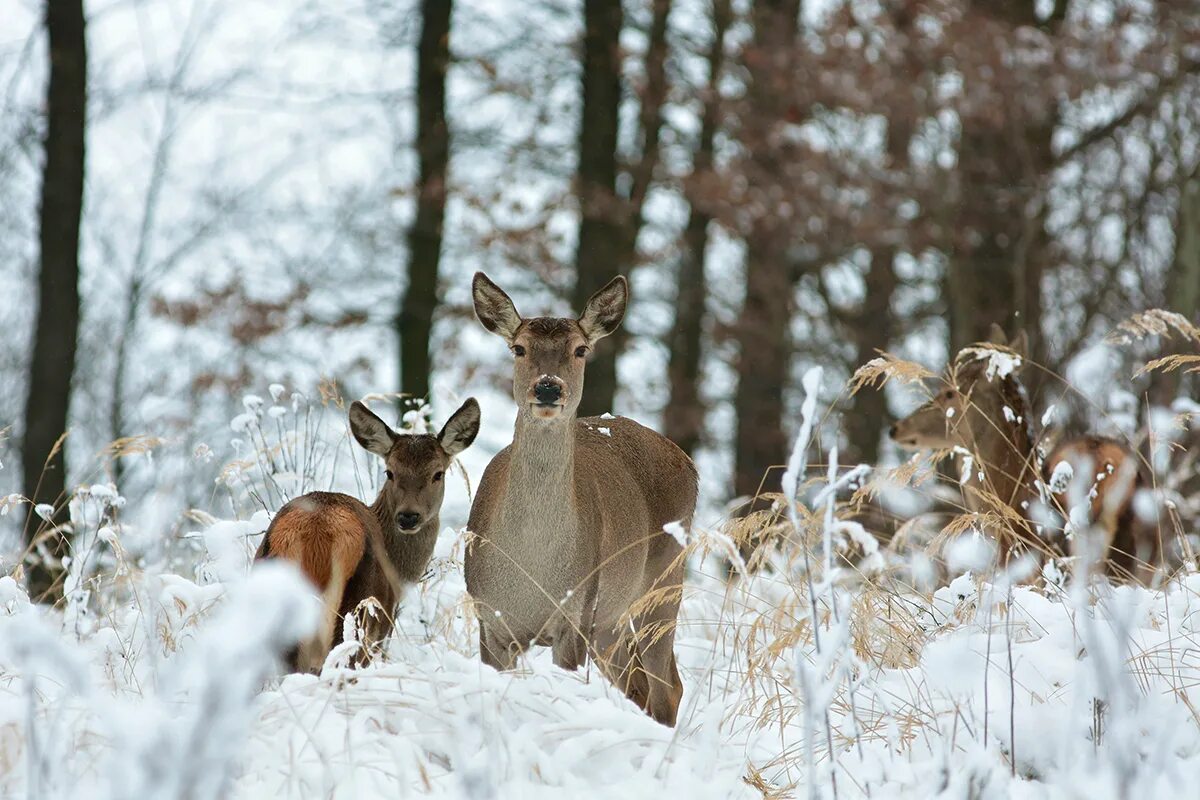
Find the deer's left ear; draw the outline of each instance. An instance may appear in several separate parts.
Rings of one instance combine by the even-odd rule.
[[[1016,334],[1007,346],[1023,359],[1027,358],[1029,347],[1027,332],[1023,329],[1017,335]]]
[[[481,414],[479,405],[474,398],[468,398],[458,410],[449,419],[438,436],[438,440],[447,455],[454,457],[472,444],[476,437],[480,428]]]
[[[625,314],[629,296],[628,281],[622,276],[617,276],[589,299],[578,322],[589,342],[592,343],[614,332],[620,324]]]

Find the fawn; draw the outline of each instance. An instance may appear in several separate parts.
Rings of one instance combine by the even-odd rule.
[[[321,592],[325,606],[318,632],[289,655],[288,666],[292,671],[319,671],[331,649],[342,640],[340,620],[370,597],[382,607],[382,615],[367,615],[363,640],[368,649],[383,641],[393,630],[392,613],[403,589],[421,579],[437,539],[445,485],[445,473],[455,457],[473,442],[481,423],[478,403],[471,397],[452,415],[438,435],[399,435],[359,401],[349,407],[350,428],[359,445],[385,460],[386,480],[371,506],[343,493],[311,492],[289,501],[276,513],[254,559],[283,558],[296,562],[310,582]]]

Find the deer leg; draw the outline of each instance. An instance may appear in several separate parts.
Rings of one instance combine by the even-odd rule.
[[[649,715],[662,724],[674,727],[683,693],[683,686],[678,672],[673,646],[682,589],[683,565],[677,557],[679,549],[663,547],[661,552],[653,552],[647,565],[648,591],[639,601],[645,607],[634,616],[634,642],[637,653],[637,668],[641,675],[641,681],[646,687],[647,701],[644,707]]]
[[[552,645],[553,660],[556,666],[571,671],[577,670],[584,662],[586,655],[586,647],[582,636],[573,631],[564,630],[560,635],[556,637]]]
[[[501,625],[485,624],[481,620],[479,647],[482,662],[500,671],[506,671],[515,668],[518,657],[527,649],[528,644],[522,644],[519,638],[515,636],[505,627]]]
[[[648,689],[643,671],[638,668],[637,653],[633,642],[627,631],[615,629],[606,625],[597,630],[593,643],[593,657],[602,674],[629,699],[648,712]]]

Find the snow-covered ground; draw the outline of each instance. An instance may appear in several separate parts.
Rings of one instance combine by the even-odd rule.
[[[727,541],[712,523],[698,526],[675,645],[687,690],[676,729],[661,728],[620,695],[592,668],[569,674],[551,665],[548,651],[534,651],[517,673],[499,674],[480,664],[461,567],[466,481],[448,499],[445,528],[428,579],[408,594],[384,662],[356,672],[331,661],[321,676],[275,676],[275,657],[316,619],[315,601],[288,568],[248,568],[268,511],[226,521],[195,513],[189,533],[154,560],[136,553],[147,532],[109,523],[119,499],[101,485],[81,494],[72,507],[82,538],[66,607],[53,612],[31,604],[13,577],[0,578],[0,797],[257,798],[440,796],[474,798],[577,797],[861,797],[1048,798],[1193,797],[1200,769],[1200,575],[1182,575],[1161,591],[1135,587],[1011,588],[967,575],[927,597],[851,582],[808,581],[801,554],[778,555],[773,569],[730,585],[718,578],[715,554]],[[502,398],[487,398],[498,413],[464,463],[473,487],[489,455],[506,442]],[[236,433],[271,448],[272,405],[250,399]],[[251,457],[226,475],[231,494],[249,497],[257,469]],[[334,439],[344,439],[344,428],[329,414],[326,424]],[[281,470],[270,480],[285,488],[297,475]],[[367,469],[359,495],[370,494],[374,470]],[[788,475],[802,478],[802,447]],[[341,476],[339,485],[354,492],[355,480]],[[823,561],[819,539],[809,560]]]

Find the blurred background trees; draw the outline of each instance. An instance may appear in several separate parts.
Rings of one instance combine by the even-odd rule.
[[[85,4],[91,87],[81,240],[75,248],[66,226],[38,240],[37,191],[49,182],[57,106],[45,101],[47,39],[40,2],[22,0],[0,43],[0,273],[6,286],[0,365],[7,391],[0,395],[0,462],[23,461],[31,477],[66,421],[71,482],[116,478],[127,495],[165,495],[163,516],[214,503],[211,479],[237,443],[204,438],[240,410],[240,395],[276,383],[309,393],[320,377],[335,379],[347,395],[399,390],[429,399],[439,414],[482,385],[504,396],[505,366],[474,330],[467,288],[472,271],[483,268],[515,292],[525,313],[567,313],[619,271],[632,277],[634,298],[623,333],[599,348],[589,369],[584,411],[628,413],[667,432],[698,459],[707,496],[718,502],[772,488],[797,424],[799,375],[816,363],[841,380],[883,350],[939,367],[954,348],[984,337],[990,323],[1027,332],[1044,371],[1029,371],[1035,408],[1056,399],[1052,374],[1129,376],[1131,368],[1096,346],[1118,321],[1136,310],[1163,305],[1197,321],[1200,283],[1200,3],[1141,0],[878,0],[654,0],[494,3],[437,0],[301,4],[191,0]],[[48,255],[78,252],[81,334],[69,416],[40,425],[68,393],[38,368],[36,314],[53,270]],[[893,389],[839,394],[828,378],[829,437],[839,436],[844,460],[895,461],[883,432],[911,397]],[[1126,398],[1101,397],[1092,413],[1119,412],[1145,392],[1162,405],[1188,387],[1175,375],[1129,386]],[[137,447],[113,461],[102,457],[110,440],[157,436],[153,462]]]

